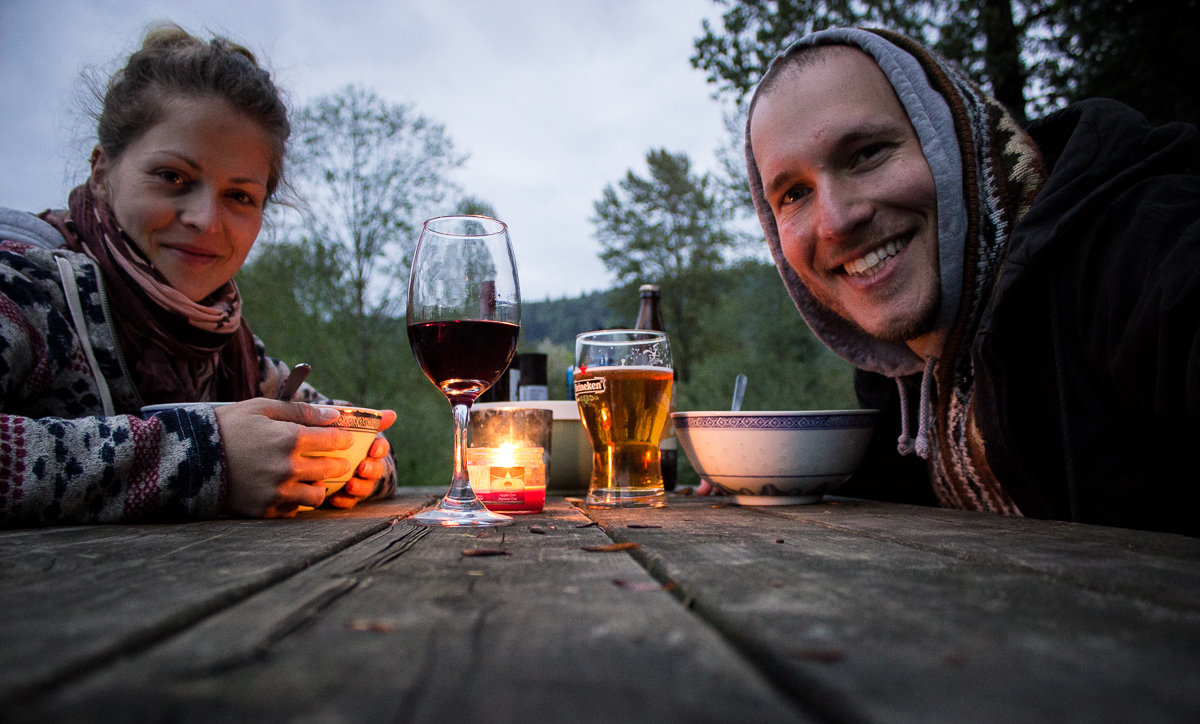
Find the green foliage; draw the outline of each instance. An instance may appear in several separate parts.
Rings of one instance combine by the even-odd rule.
[[[349,86],[336,93],[318,98],[297,113],[293,161],[295,185],[305,200],[300,221],[284,217],[292,237],[317,256],[323,275],[312,292],[326,298],[325,318],[343,320],[354,340],[347,340],[346,349],[353,359],[346,371],[356,379],[351,396],[357,401],[369,398],[384,370],[376,365],[376,343],[386,331],[388,321],[399,315],[411,257],[420,223],[454,188],[445,174],[462,163],[444,129],[406,105],[391,105],[365,89]]]
[[[1025,123],[1027,109],[1041,112],[1058,104],[1062,89],[1050,83],[1043,70],[1054,47],[1046,42],[1057,29],[1056,20],[1071,3],[1055,0],[863,0],[834,2],[827,0],[713,0],[729,9],[722,16],[723,30],[717,31],[705,21],[702,36],[695,40],[692,65],[707,72],[709,82],[717,85],[717,94],[730,96],[739,104],[759,80],[772,59],[794,41],[813,31],[840,26],[890,29],[926,43],[951,60],[958,62],[1014,114],[1019,122]]]
[[[704,20],[703,35],[694,41],[693,66],[704,71],[719,94],[740,103],[759,80],[772,58],[806,33],[834,26],[883,27],[925,42],[972,74],[1022,122],[1075,100],[1091,97],[1114,97],[1144,112],[1154,125],[1179,120],[1200,124],[1200,87],[1194,80],[1200,71],[1200,0],[713,0],[725,8],[719,31]]]
[[[291,243],[268,244],[235,277],[243,298],[244,312],[256,334],[263,339],[269,354],[292,364],[303,361],[314,366],[309,382],[326,395],[375,408],[395,409],[399,418],[386,434],[395,449],[401,484],[426,485],[448,480],[451,467],[452,423],[445,397],[421,373],[408,347],[404,319],[374,318],[370,329],[372,340],[365,363],[378,372],[370,378],[366,393],[360,396],[358,367],[363,361],[356,322],[341,309],[336,288],[329,282],[337,276],[329,267],[329,250],[318,245],[307,246]]]
[[[541,351],[534,348],[545,342],[573,348],[576,335],[583,332],[626,325],[618,320],[610,305],[611,293],[606,291],[598,291],[571,298],[564,298],[533,303],[527,302],[522,305],[522,351]]]
[[[736,247],[740,239],[724,227],[732,212],[716,196],[710,174],[699,176],[692,172],[687,154],[672,154],[664,150],[652,150],[646,155],[649,177],[642,178],[630,170],[615,189],[609,184],[595,205],[596,236],[602,247],[600,258],[624,285],[659,284],[663,295],[662,311],[667,333],[671,334],[676,373],[684,380],[690,379],[692,358],[696,353],[693,336],[709,303],[714,271],[724,265],[726,253]]]
[[[793,42],[809,33],[829,28],[850,26],[885,27],[916,35],[922,27],[913,3],[899,0],[713,0],[728,9],[722,16],[722,31],[715,31],[706,19],[702,21],[704,35],[694,41],[695,52],[690,59],[693,67],[707,72],[707,81],[717,86],[719,94],[727,94],[739,99],[747,95],[764,73],[771,60]]]
[[[489,203],[475,196],[465,196],[455,205],[454,214],[486,216],[492,218],[498,218],[497,214],[493,206]]]
[[[677,406],[680,411],[729,409],[736,374],[744,373],[749,379],[743,410],[856,409],[851,366],[828,351],[801,319],[773,264],[747,260],[719,273],[714,288],[716,300],[697,333],[698,354],[689,380],[678,383]]]

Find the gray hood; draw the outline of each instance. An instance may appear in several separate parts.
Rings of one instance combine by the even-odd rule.
[[[0,239],[22,242],[46,249],[54,249],[64,245],[65,241],[59,232],[51,225],[31,213],[4,208],[0,208]]]
[[[808,34],[771,62],[773,67],[797,48],[810,46],[840,44],[857,47],[874,58],[895,90],[913,125],[934,178],[937,200],[941,301],[936,326],[940,331],[949,329],[957,314],[962,293],[964,248],[968,220],[964,199],[962,159],[949,106],[943,96],[934,89],[916,58],[879,35],[864,30],[839,28]],[[817,302],[784,257],[773,213],[764,196],[762,180],[754,158],[748,118],[745,137],[745,151],[750,188],[757,213],[772,254],[788,291],[808,325],[827,346],[856,367],[891,377],[900,377],[922,372],[928,364],[902,343],[879,341],[831,312]]]

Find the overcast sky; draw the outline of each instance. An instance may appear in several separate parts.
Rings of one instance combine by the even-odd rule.
[[[702,18],[718,19],[720,7],[705,0],[213,0],[0,0],[0,206],[36,211],[64,206],[69,189],[84,178],[92,131],[79,110],[80,70],[89,65],[111,70],[114,62],[136,48],[147,23],[166,18],[193,32],[212,30],[231,36],[264,57],[295,105],[350,83],[363,84],[391,102],[412,102],[419,111],[443,123],[458,149],[471,155],[455,179],[465,192],[491,202],[511,229],[525,299],[534,300],[603,288],[612,282],[599,260],[590,217],[604,185],[618,181],[630,167],[643,173],[646,150],[659,147],[687,152],[701,171],[715,169],[714,151],[724,138],[721,110],[704,78],[688,61]]]

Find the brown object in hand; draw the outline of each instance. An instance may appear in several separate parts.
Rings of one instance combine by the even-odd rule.
[[[631,542],[617,543],[607,545],[595,546],[588,546],[582,547],[582,550],[590,552],[615,552],[635,549],[640,548],[639,544]]]
[[[468,549],[462,551],[462,556],[469,557],[504,556],[511,555],[508,551],[497,549],[475,548],[477,549]]]

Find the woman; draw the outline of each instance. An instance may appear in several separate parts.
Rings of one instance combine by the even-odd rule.
[[[267,357],[240,314],[241,299],[233,280],[260,231],[264,208],[280,186],[289,124],[279,91],[250,52],[218,36],[207,44],[171,25],[148,33],[142,47],[108,83],[88,181],[71,192],[68,210],[31,215],[5,211],[0,222],[0,525],[208,518],[223,514],[271,517],[293,515],[299,505],[318,506],[325,496],[320,480],[345,474],[348,462],[340,458],[303,456],[307,452],[347,449],[351,434],[327,426],[337,414],[299,402],[329,402],[306,385],[289,403],[274,400],[288,367]],[[395,473],[382,435],[345,487],[328,501],[346,508],[367,497],[392,494]],[[233,406],[180,408],[141,421],[138,408],[149,403],[237,401]],[[388,410],[384,428],[396,417]]]

